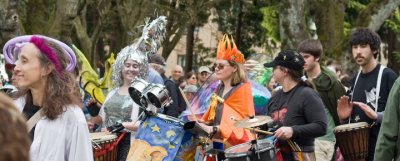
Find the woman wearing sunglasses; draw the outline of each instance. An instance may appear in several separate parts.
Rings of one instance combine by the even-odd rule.
[[[255,138],[254,136],[250,131],[235,127],[233,124],[237,121],[255,114],[250,82],[247,81],[247,75],[243,65],[244,61],[244,57],[238,50],[232,38],[232,48],[231,43],[227,35],[224,35],[223,39],[219,41],[217,52],[217,56],[215,72],[215,78],[221,82],[214,93],[208,109],[200,121],[203,128],[218,139],[223,139],[224,147],[226,149],[232,146],[246,142]]]

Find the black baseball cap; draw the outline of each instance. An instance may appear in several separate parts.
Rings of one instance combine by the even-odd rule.
[[[278,65],[292,69],[297,70],[303,70],[303,66],[305,63],[305,62],[302,56],[295,51],[293,50],[284,50],[280,52],[279,51],[277,58],[276,56],[272,62],[266,63],[263,65],[266,67],[273,67]]]

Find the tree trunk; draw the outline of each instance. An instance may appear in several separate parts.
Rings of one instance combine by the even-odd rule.
[[[397,73],[398,75],[400,71],[400,66],[398,62],[397,63],[398,59],[396,59],[395,54],[395,53],[400,54],[400,43],[398,39],[396,34],[392,31],[394,30],[389,29],[388,34],[388,39],[387,37],[388,45],[388,62],[387,66]]]
[[[345,45],[347,48],[347,43],[344,37],[344,22],[345,6],[347,5],[347,1],[327,0],[321,1],[317,0],[312,2],[311,13],[313,13],[315,22],[316,22],[318,38],[321,42],[323,46],[324,52],[324,57],[338,59],[340,56]]]
[[[17,9],[17,0],[11,0],[9,1],[0,1],[0,47],[2,48],[7,41],[17,36],[22,35],[20,20],[19,15]]]
[[[241,40],[240,38],[241,34],[242,22],[243,14],[244,14],[242,10],[243,6],[243,2],[240,0],[239,1],[238,15],[236,25],[235,38],[235,42],[238,47],[240,46],[240,42]]]
[[[151,1],[141,0],[134,0],[136,1],[129,0],[123,1],[117,0],[116,3],[117,8],[116,9],[118,14],[119,20],[118,26],[119,26],[118,34],[115,51],[119,51],[124,47],[131,44],[135,39],[136,38],[140,37],[141,35],[142,30],[138,28],[139,25],[143,25],[144,23],[144,18],[151,14],[154,10],[152,10],[153,5]]]
[[[193,60],[193,56],[194,40],[194,33],[195,25],[191,24],[189,25],[188,25],[186,41],[186,53],[185,70],[186,71],[185,73],[192,71]]]
[[[87,33],[86,27],[83,26],[81,20],[81,18],[77,17],[74,21],[74,26],[76,31],[76,35],[78,40],[80,49],[88,60],[90,64],[92,61],[91,62],[92,45],[93,47],[92,42],[88,34]],[[92,63],[91,65],[93,65]]]
[[[57,1],[56,14],[54,21],[53,21],[49,31],[49,36],[50,36],[63,42],[67,44],[71,44],[72,43],[71,39],[71,35],[73,26],[73,22],[77,15],[79,1],[77,0],[63,0],[61,1]]]
[[[391,14],[400,4],[400,0],[372,0],[364,10],[359,13],[356,23],[356,27],[357,26],[367,27],[374,31],[377,31],[381,26],[384,22]]]
[[[303,40],[307,38],[308,38],[305,20],[304,9],[304,4],[305,0],[282,0],[280,3],[279,21],[280,25],[280,31],[281,45],[281,49],[296,49],[298,44]]]
[[[179,41],[184,33],[187,19],[188,16],[184,17],[180,16],[178,17],[171,11],[173,10],[177,10],[176,6],[177,4],[177,0],[172,0],[170,3],[169,7],[170,11],[168,11],[167,16],[166,32],[164,40],[162,44],[162,56],[166,59],[168,58],[171,52],[172,52],[176,45]]]
[[[23,23],[25,30],[25,34],[42,34],[47,35],[50,27],[51,22],[54,20],[55,14],[51,14],[51,13],[55,7],[56,8],[54,4],[50,2],[54,2],[55,1],[34,0],[30,1],[27,1],[26,6],[27,6],[26,11],[26,19]]]

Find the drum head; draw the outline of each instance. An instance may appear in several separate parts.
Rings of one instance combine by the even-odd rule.
[[[225,156],[228,158],[232,158],[246,156],[248,151],[251,147],[251,142],[247,142],[229,148],[225,150]],[[258,140],[257,143],[258,147],[257,152],[264,152],[268,150],[270,150],[274,147],[272,141],[264,139],[265,140]]]
[[[100,132],[96,133],[91,133],[89,134],[91,139],[95,142],[99,143],[102,142],[109,141],[113,141],[117,139],[117,136],[114,134],[108,134],[104,132]]]
[[[354,123],[346,124],[335,127],[334,132],[334,133],[346,131],[351,131],[355,129],[360,129],[369,128],[369,124],[366,122],[357,122],[359,123]]]

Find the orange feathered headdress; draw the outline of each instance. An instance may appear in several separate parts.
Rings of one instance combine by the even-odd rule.
[[[233,48],[231,48],[231,41],[230,41],[228,36],[225,34],[223,38],[224,39],[219,40],[219,42],[217,50],[217,59],[231,60],[241,64],[245,63],[244,62],[244,55],[239,52],[235,43],[234,42],[233,38],[231,38],[232,42]]]

